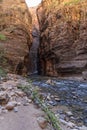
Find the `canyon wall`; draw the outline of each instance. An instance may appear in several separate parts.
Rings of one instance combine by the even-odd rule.
[[[43,0],[43,1],[39,7],[38,6],[37,12],[38,19],[39,21],[41,39],[40,37],[39,55],[38,53],[39,58],[38,69],[40,74],[52,76],[59,76],[75,74],[82,74],[82,72],[87,70],[87,0]]]
[[[0,0],[0,66],[15,73],[15,72],[19,74],[26,73],[28,72],[29,68],[28,63],[29,65],[29,53],[28,55],[32,42],[31,30],[32,24],[32,20],[31,15],[25,2],[25,0]]]

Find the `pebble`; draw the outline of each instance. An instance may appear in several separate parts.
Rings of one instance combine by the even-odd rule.
[[[55,98],[56,101],[61,101],[61,99],[59,98]]]
[[[21,104],[21,102],[17,102],[17,106],[20,106]]]
[[[76,125],[75,124],[71,122],[67,122],[67,126],[71,128],[72,128]]]
[[[28,106],[29,104],[30,103],[26,102],[22,104],[25,106]]]
[[[6,110],[2,110],[2,113],[7,113],[9,111],[5,109]]]
[[[74,123],[70,122],[66,122],[65,120],[61,119],[60,118],[60,122],[67,126],[68,127],[72,128],[76,125]]]
[[[15,113],[18,112],[18,107],[14,107],[14,111]]]
[[[28,99],[28,103],[32,103],[32,100],[30,99]]]
[[[49,94],[47,97],[47,100],[51,100],[51,98]]]
[[[60,118],[60,122],[65,125],[68,123],[64,120],[62,119],[61,119]]]

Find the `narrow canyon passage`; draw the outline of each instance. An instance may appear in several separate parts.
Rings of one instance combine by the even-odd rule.
[[[0,91],[1,97],[0,101],[3,102],[3,93],[6,98],[6,102],[4,111],[1,103],[0,106],[0,130],[8,130],[11,125],[11,130],[25,130],[31,130],[36,129],[41,130],[38,126],[37,117],[32,115],[37,115],[38,111],[34,107],[28,102],[29,106],[25,106],[28,100],[29,101],[27,96],[17,96],[25,90],[25,88],[28,93],[27,85],[26,81],[28,81],[28,87],[36,89],[36,91],[38,87],[38,92],[46,105],[54,112],[55,117],[58,117],[58,119],[63,126],[63,130],[87,130],[87,0],[42,0],[42,3],[37,7],[28,7],[25,2],[25,0],[10,0],[6,2],[6,0],[2,0],[2,3],[0,0]],[[10,101],[17,101],[16,111],[14,107],[10,114],[6,107]],[[9,101],[7,101],[6,95],[10,96]],[[20,99],[21,105],[19,106],[18,104]],[[19,90],[20,86],[23,91]],[[32,94],[31,90],[28,94]],[[33,123],[31,122],[35,122],[35,128]],[[6,115],[2,113],[7,112]],[[29,96],[30,100],[32,95]],[[8,118],[9,120],[9,127],[8,124]],[[6,74],[3,74],[5,70]],[[13,74],[8,75],[12,72]],[[15,113],[18,112],[18,115]],[[52,130],[52,128],[49,129]]]

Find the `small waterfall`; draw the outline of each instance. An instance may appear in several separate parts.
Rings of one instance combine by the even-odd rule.
[[[31,69],[29,73],[30,74],[37,74],[38,73],[37,68],[37,56],[39,43],[39,30],[38,29],[34,27],[32,31],[33,42],[31,47],[29,55],[29,60],[30,58],[31,63],[30,67]]]

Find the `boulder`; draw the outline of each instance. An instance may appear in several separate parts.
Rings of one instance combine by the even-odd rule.
[[[5,104],[9,101],[9,97],[7,92],[5,91],[6,92],[0,91],[0,103],[1,105]]]
[[[9,110],[13,110],[14,108],[17,104],[17,102],[15,101],[10,101],[12,102],[8,102],[7,106],[6,104],[6,109]]]

